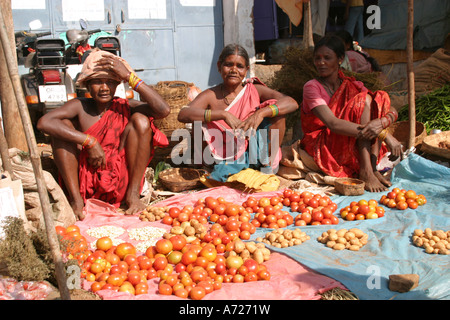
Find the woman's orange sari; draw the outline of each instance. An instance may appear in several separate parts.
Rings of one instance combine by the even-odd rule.
[[[360,171],[359,160],[359,154],[356,145],[356,138],[337,134],[330,131],[320,119],[315,116],[312,112],[306,113],[301,108],[301,123],[304,136],[301,142],[301,146],[309,155],[313,156],[316,163],[325,174],[336,177],[357,177]],[[388,94],[383,91],[377,91],[373,93],[369,91],[363,91],[354,84],[355,79],[352,77],[347,77],[340,71],[339,76],[342,80],[342,84],[330,99],[329,107],[334,115],[338,118],[360,124],[362,112],[363,112],[367,93],[371,95],[373,99],[371,110],[371,119],[379,118],[387,114],[390,108],[390,100]],[[378,160],[388,151],[383,143]]]

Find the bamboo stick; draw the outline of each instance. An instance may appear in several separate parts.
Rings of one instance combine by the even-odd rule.
[[[12,180],[15,180],[15,178],[10,159],[9,154],[8,148],[8,144],[1,125],[2,120],[0,116],[0,153],[2,162],[2,166],[4,170],[8,172]]]
[[[32,125],[23,91],[21,86],[17,63],[13,57],[12,49],[10,45],[3,15],[1,11],[0,18],[0,33],[1,41],[9,72],[15,94],[27,141],[30,152],[30,156],[33,169],[36,179],[38,192],[43,212],[48,241],[55,265],[56,277],[61,297],[64,300],[70,300],[70,295],[67,284],[64,264],[62,260],[59,243],[56,233],[53,218],[53,212],[50,208],[50,204],[47,189],[43,175],[42,165],[38,150],[36,141],[32,127]]]
[[[304,14],[303,12],[304,20],[304,25],[303,40],[302,44],[305,49],[313,48],[314,46],[312,27],[312,23],[311,10],[310,3],[309,1],[304,3]]]
[[[408,0],[408,13],[407,36],[407,65],[408,87],[409,118],[410,124],[410,128],[408,145],[408,149],[413,147],[415,145],[416,127],[416,121],[415,98],[415,84],[413,66],[413,43],[414,21],[414,0]]]

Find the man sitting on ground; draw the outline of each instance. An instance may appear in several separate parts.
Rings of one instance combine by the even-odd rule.
[[[80,220],[85,219],[83,210],[87,199],[93,198],[101,200],[119,207],[123,202],[127,207],[126,214],[136,214],[146,207],[140,200],[140,193],[143,185],[145,170],[153,155],[154,147],[168,145],[167,137],[153,125],[153,119],[165,118],[170,112],[170,107],[158,93],[138,78],[125,60],[105,51],[93,50],[86,59],[77,82],[80,86],[86,86],[92,98],[78,98],[69,101],[62,106],[46,114],[38,121],[37,128],[51,137],[54,160],[74,212]],[[124,99],[114,96],[117,87],[123,81],[128,81],[131,87],[139,94],[142,101],[131,99]]]

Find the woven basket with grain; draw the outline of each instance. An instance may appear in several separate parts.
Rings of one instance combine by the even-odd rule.
[[[163,171],[159,174],[159,178],[162,184],[172,192],[178,192],[186,190],[190,190],[203,185],[200,181],[200,177],[204,175],[207,171],[203,170],[188,168],[171,168]]]
[[[364,181],[358,179],[348,178],[339,178],[334,181],[335,189],[341,194],[347,196],[351,196],[360,195],[364,194],[364,189],[365,185]]]
[[[450,131],[446,131],[428,136],[424,139],[422,146],[422,150],[426,153],[438,156],[443,158],[450,159]]]
[[[406,149],[408,145],[409,140],[410,128],[410,121],[398,121],[393,124],[389,127],[389,131]],[[415,133],[415,138],[414,147],[421,145],[424,139],[427,135],[426,129],[424,124],[420,122],[416,122]]]
[[[178,129],[185,128],[185,124],[178,121],[178,115],[182,107],[190,102],[188,97],[189,87],[194,85],[192,83],[188,83],[183,81],[160,81],[153,87],[170,106],[170,114],[166,118],[160,119],[156,119],[154,122],[159,129],[164,132],[173,130]]]

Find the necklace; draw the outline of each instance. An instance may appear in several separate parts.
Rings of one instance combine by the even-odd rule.
[[[320,78],[318,78],[319,82],[322,84],[329,95],[329,96],[333,96],[333,95],[337,89],[335,90],[327,83],[323,80]],[[339,77],[339,83],[337,87],[338,87],[338,89],[342,82],[342,81]]]
[[[105,108],[99,115],[98,113],[99,118],[101,119],[105,113],[109,110],[109,108]]]
[[[221,90],[223,98],[222,98],[224,102],[228,107],[230,104],[234,99],[229,102],[226,94],[225,93],[224,86],[222,82],[221,86]]]

